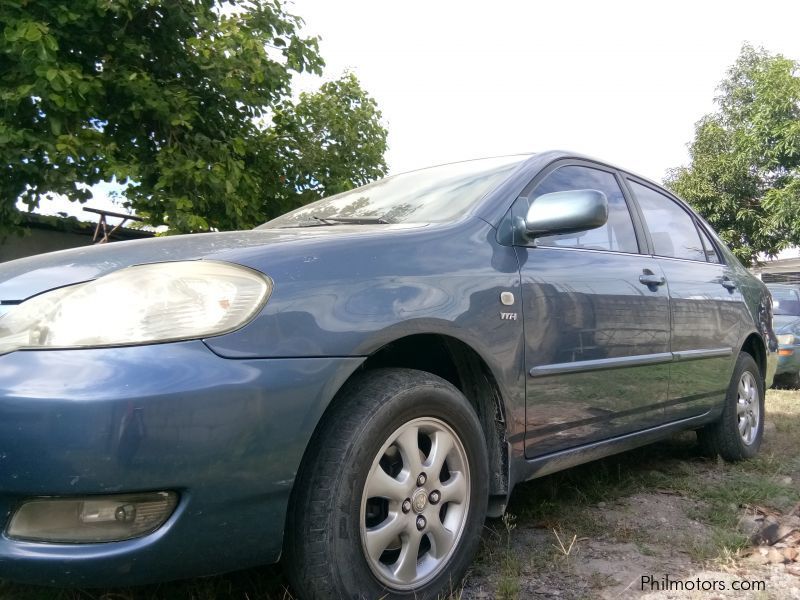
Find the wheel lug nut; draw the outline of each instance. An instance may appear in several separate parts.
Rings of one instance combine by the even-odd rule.
[[[402,505],[402,509],[403,513],[407,513],[411,511],[412,505],[411,500],[407,498],[403,501]]]
[[[423,472],[418,476],[417,481],[417,485],[419,486],[423,486],[426,482],[427,478],[425,473]]]
[[[437,504],[440,500],[441,496],[439,491],[438,490],[434,490],[429,494],[428,498],[431,504]]]
[[[426,518],[421,515],[417,517],[416,521],[416,525],[417,529],[421,531],[422,530],[424,529],[426,525]]]

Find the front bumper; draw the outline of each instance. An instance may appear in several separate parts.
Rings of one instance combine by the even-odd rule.
[[[340,386],[361,363],[363,358],[253,359],[235,360],[218,357],[199,341],[135,347],[60,351],[19,351],[0,357],[0,532],[0,578],[40,584],[88,586],[129,585],[217,573],[275,561],[280,557],[287,502],[304,450],[321,415]],[[121,542],[86,544],[52,544],[15,541],[4,535],[11,515],[24,500],[44,496],[77,496],[151,491],[172,490],[181,495],[176,510],[163,526],[148,536]]]

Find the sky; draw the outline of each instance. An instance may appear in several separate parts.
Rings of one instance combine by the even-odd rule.
[[[326,76],[334,78],[347,69],[355,73],[381,108],[389,133],[388,163],[391,173],[466,158],[563,148],[595,156],[660,181],[668,168],[686,163],[695,122],[714,109],[715,88],[737,56],[744,41],[800,60],[800,3],[795,0],[773,1],[582,1],[550,2],[493,0],[489,2],[456,1],[294,0],[289,8],[306,20],[306,32],[321,36],[321,52],[327,63]],[[303,87],[314,85],[305,77]]]
[[[695,122],[714,108],[715,89],[745,42],[800,60],[800,1],[724,1],[584,1],[552,2],[497,0],[479,2],[442,0],[390,2],[378,0],[293,0],[287,10],[305,19],[305,34],[321,36],[320,50],[327,63],[323,80],[337,79],[344,71],[352,71],[377,102],[389,133],[387,158],[390,174],[463,159],[561,148],[587,154],[624,167],[659,182],[669,168],[687,163]],[[301,76],[296,79],[296,91],[313,91],[322,83],[318,77]],[[99,186],[90,206],[111,208],[108,186]],[[41,212],[64,210],[67,204],[54,201]],[[80,215],[77,204],[68,211]]]

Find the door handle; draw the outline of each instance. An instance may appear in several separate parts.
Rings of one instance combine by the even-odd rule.
[[[737,287],[736,283],[728,277],[726,275],[721,281],[721,285],[727,289],[727,290],[732,291]]]
[[[640,283],[649,286],[658,286],[663,285],[666,281],[664,277],[653,274],[643,274],[639,276]]]

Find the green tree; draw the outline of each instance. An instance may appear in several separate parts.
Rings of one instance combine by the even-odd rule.
[[[715,100],[719,110],[704,117],[696,124],[694,141],[689,145],[691,160],[689,166],[672,169],[664,182],[691,204],[711,223],[740,259],[747,263],[752,262],[760,252],[770,256],[787,247],[800,244],[800,65],[795,61],[746,44],[719,87],[719,95]]]
[[[292,74],[306,72],[321,74],[323,64],[316,39],[300,36],[301,19],[286,12],[282,0],[81,0],[0,0],[0,229],[19,220],[15,204],[19,197],[32,209],[50,193],[63,194],[73,200],[86,201],[92,193],[85,186],[113,179],[131,184],[126,191],[127,205],[156,225],[166,223],[173,231],[244,228],[262,222],[307,189],[319,195],[384,173],[385,130],[380,126],[380,112],[351,75],[301,99],[296,107],[290,102]],[[369,149],[366,154],[344,157],[317,149],[314,161],[309,162],[311,133],[292,139],[288,131],[304,132],[303,123],[328,125],[313,141],[351,150],[361,145]],[[331,112],[350,105],[364,109],[351,118]],[[314,166],[313,186],[302,182],[303,164]],[[330,96],[341,88],[360,97],[344,101]],[[271,126],[271,116],[287,115],[277,127]],[[283,146],[275,146],[280,131]],[[351,180],[342,172],[351,167]],[[329,171],[331,179],[318,178]],[[292,115],[300,124],[290,125]]]
[[[318,92],[301,94],[298,103],[285,102],[273,115],[273,125],[267,132],[265,148],[269,156],[275,157],[283,166],[284,188],[268,212],[270,218],[318,198],[348,190],[383,176],[387,170],[384,155],[387,148],[387,132],[380,122],[381,114],[375,101],[367,95],[354,75],[346,74],[338,80],[323,84]]]

